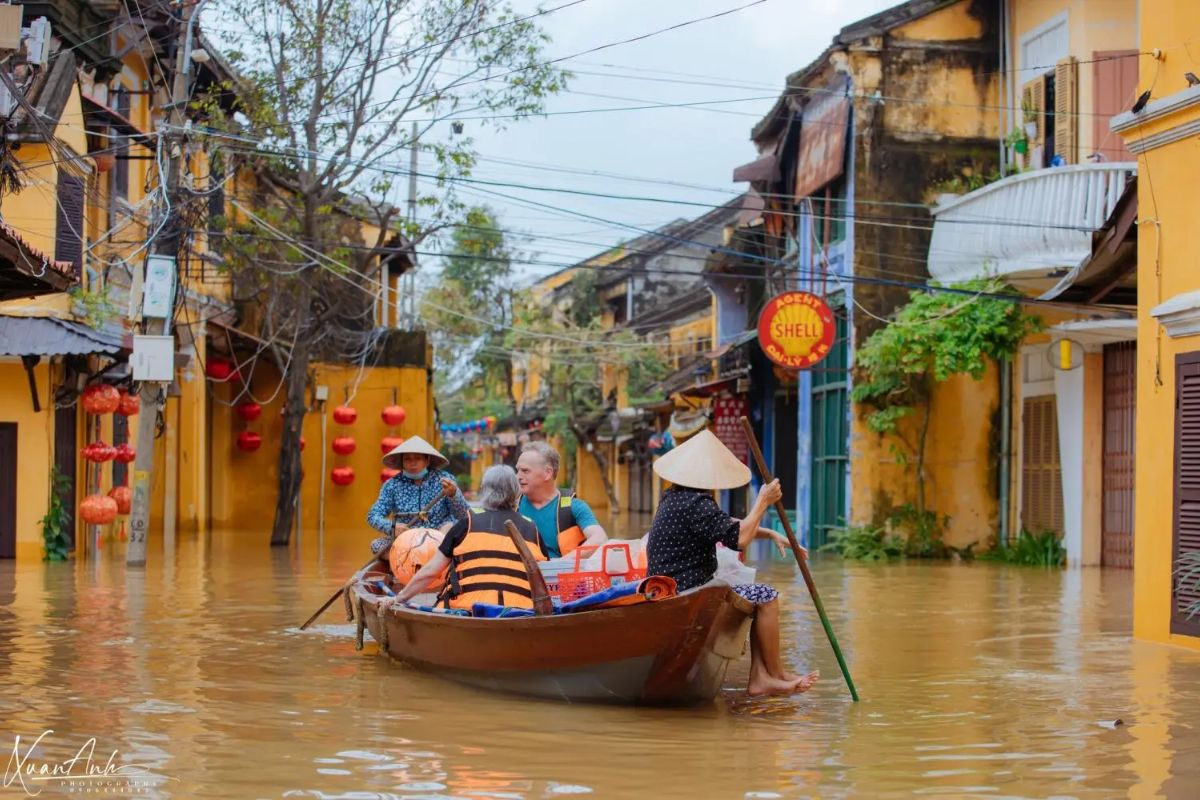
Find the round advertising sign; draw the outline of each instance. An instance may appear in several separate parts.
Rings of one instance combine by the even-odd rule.
[[[777,295],[768,302],[759,318],[758,335],[760,345],[767,357],[780,366],[790,369],[804,369],[813,367],[829,353],[835,340],[836,324],[833,313],[823,299],[809,292],[795,291]]]

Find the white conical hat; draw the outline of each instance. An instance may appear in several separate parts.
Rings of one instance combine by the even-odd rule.
[[[384,466],[393,469],[402,469],[402,455],[407,454],[415,454],[430,456],[430,469],[442,469],[450,463],[446,458],[424,439],[418,436],[411,436],[384,456],[382,460]]]
[[[751,479],[750,469],[744,464],[709,430],[703,430],[657,460],[654,465],[654,471],[662,478],[674,484],[691,488],[707,490],[732,489],[747,485]]]

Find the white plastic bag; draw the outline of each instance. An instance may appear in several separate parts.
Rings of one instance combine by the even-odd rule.
[[[756,570],[747,566],[740,561],[738,553],[722,546],[717,546],[716,551],[718,567],[714,575],[715,579],[724,581],[732,585],[751,584],[755,582]]]

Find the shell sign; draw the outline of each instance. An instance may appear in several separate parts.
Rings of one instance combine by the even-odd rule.
[[[794,291],[777,295],[768,302],[759,318],[758,335],[760,345],[767,357],[780,366],[791,369],[811,368],[818,363],[830,352],[836,336],[836,324],[833,313],[824,300],[808,292]]]

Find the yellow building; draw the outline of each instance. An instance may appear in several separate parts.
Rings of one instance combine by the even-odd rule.
[[[1200,180],[1200,160],[1196,156],[1196,136],[1200,126],[1200,85],[1194,76],[1198,67],[1187,47],[1200,27],[1200,6],[1189,0],[1141,0],[1139,11],[1140,41],[1135,44],[1144,55],[1138,92],[1145,92],[1129,110],[1112,121],[1112,130],[1137,157],[1139,206],[1138,273],[1140,287],[1137,323],[1136,533],[1134,543],[1134,632],[1137,637],[1200,649],[1200,615],[1190,617],[1186,609],[1200,598],[1200,586],[1173,580],[1173,572],[1200,553],[1200,526],[1195,510],[1200,499],[1192,467],[1200,453],[1195,417],[1200,401],[1200,279],[1195,266],[1198,206],[1195,188]]]
[[[21,53],[4,64],[29,88],[10,116],[12,151],[23,187],[0,195],[0,305],[0,558],[39,559],[44,551],[40,523],[51,495],[51,466],[68,479],[61,501],[72,514],[67,533],[77,556],[119,540],[120,525],[82,526],[72,513],[86,494],[104,494],[128,481],[129,466],[114,462],[91,465],[79,456],[83,445],[97,441],[137,448],[136,417],[84,414],[76,399],[89,381],[128,385],[129,325],[138,315],[128,302],[140,281],[158,179],[153,173],[159,125],[168,94],[146,27],[170,9],[145,9],[135,15],[67,1],[38,5],[53,33],[45,64],[26,64]],[[244,329],[257,317],[254,305],[233,305],[231,277],[208,246],[209,232],[200,229],[177,263],[176,374],[164,404],[162,435],[156,438],[150,528],[153,537],[203,531],[213,524],[261,532],[265,547],[274,504],[278,450],[278,373],[264,354],[265,344]],[[301,526],[313,528],[322,509],[335,535],[365,535],[363,519],[379,488],[381,440],[386,436],[432,435],[433,410],[428,378],[431,354],[422,334],[399,331],[398,278],[414,261],[397,234],[381,253],[365,254],[370,274],[379,274],[373,321],[378,331],[375,359],[357,365],[311,364],[314,382],[306,418]],[[195,188],[205,190],[208,218],[239,213],[226,198],[253,196],[256,185],[248,172],[226,176],[219,149],[197,138],[185,162]],[[338,457],[328,451],[332,409],[351,395],[362,417],[356,432],[362,439],[353,454]],[[229,67],[212,47],[207,61],[196,66],[198,91],[230,79]],[[373,243],[379,234],[350,203],[338,207],[350,234]],[[379,411],[395,402],[408,411],[403,425],[384,430]],[[243,422],[232,405],[257,399],[265,406],[256,424]],[[237,380],[216,381],[208,368],[221,359],[240,367]],[[334,486],[328,473],[338,465],[355,468],[355,480],[347,487]],[[236,448],[238,433],[257,431],[263,444],[253,454]],[[318,385],[328,390],[328,402],[315,397]],[[108,26],[112,35],[94,36]]]

